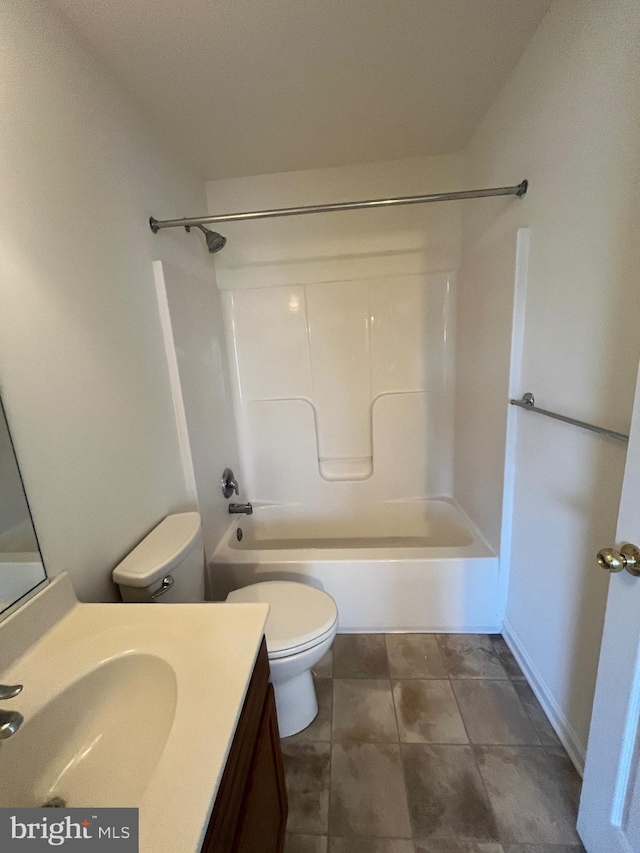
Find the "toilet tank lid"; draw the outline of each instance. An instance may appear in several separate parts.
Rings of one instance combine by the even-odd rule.
[[[120,585],[141,588],[153,584],[169,573],[189,554],[200,530],[201,520],[198,512],[188,512],[169,515],[159,524],[117,565],[112,574],[114,582]]]

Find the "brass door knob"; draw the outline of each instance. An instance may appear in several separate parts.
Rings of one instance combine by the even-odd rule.
[[[617,573],[624,569],[634,576],[640,576],[640,550],[633,544],[626,543],[621,546],[619,551],[613,548],[605,548],[600,550],[597,555],[597,559],[598,563],[602,568],[611,573]]]

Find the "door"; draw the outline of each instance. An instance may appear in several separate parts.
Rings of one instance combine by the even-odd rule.
[[[638,772],[640,739],[640,577],[634,575],[633,550],[627,549],[629,556],[620,555],[621,547],[627,543],[640,546],[640,374],[636,392],[616,536],[618,553],[606,554],[601,558],[615,570],[611,577],[603,638],[578,823],[578,828],[588,853],[640,853],[640,776]]]

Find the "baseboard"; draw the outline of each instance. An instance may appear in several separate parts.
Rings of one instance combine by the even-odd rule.
[[[493,624],[494,625],[468,626],[462,627],[458,625],[450,626],[439,626],[427,629],[423,627],[410,627],[399,629],[382,629],[379,627],[361,626],[355,627],[338,627],[338,634],[404,634],[419,633],[434,634],[438,633],[467,634],[500,634],[503,630],[501,626]]]
[[[505,619],[502,634],[522,670],[560,740],[579,774],[583,776],[586,750],[564,713],[556,701],[551,691],[528,654],[517,634],[507,619]]]

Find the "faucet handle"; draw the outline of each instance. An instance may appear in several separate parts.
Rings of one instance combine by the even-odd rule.
[[[231,498],[234,492],[237,496],[239,493],[239,485],[234,476],[233,472],[230,468],[226,468],[223,473],[222,477],[221,486],[223,496],[227,499]]]
[[[18,731],[24,721],[24,717],[18,711],[0,711],[0,740],[4,740],[10,737]]]
[[[11,686],[7,685],[0,685],[0,700],[6,700],[11,699],[17,696],[23,689],[23,685],[15,685]]]

